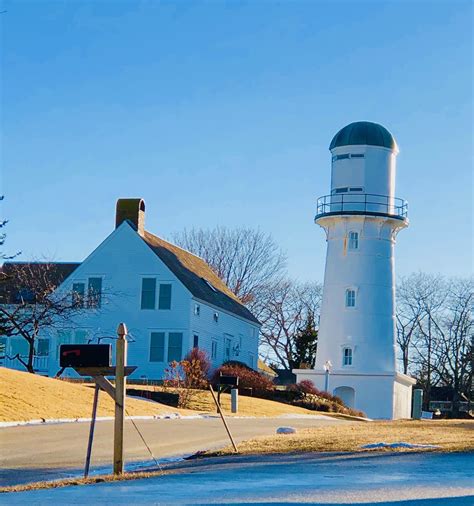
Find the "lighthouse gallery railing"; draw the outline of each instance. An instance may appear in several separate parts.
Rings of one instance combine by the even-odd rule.
[[[408,208],[408,204],[405,200],[398,198],[384,195],[355,193],[348,193],[344,194],[333,194],[320,197],[317,201],[317,206],[316,219],[325,215],[346,214],[364,214],[388,216],[403,220],[407,218]]]

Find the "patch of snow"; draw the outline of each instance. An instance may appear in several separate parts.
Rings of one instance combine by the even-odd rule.
[[[293,427],[285,426],[287,427],[281,427],[277,428],[276,433],[279,434],[293,434],[297,432],[297,430]]]
[[[389,443],[383,442],[374,443],[368,444],[361,446],[361,448],[366,449],[391,448],[439,448],[439,445],[422,444],[418,444],[403,442],[397,442]]]

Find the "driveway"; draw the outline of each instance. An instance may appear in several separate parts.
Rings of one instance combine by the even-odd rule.
[[[36,481],[68,477],[82,472],[87,445],[89,427],[89,423],[65,423],[13,427],[0,429],[0,485],[11,485]],[[173,457],[192,454],[200,450],[218,448],[230,443],[220,418],[203,418],[151,420],[134,420],[156,458],[161,460]],[[257,436],[274,434],[278,426],[289,425],[298,428],[317,427],[351,422],[316,415],[311,416],[268,418],[228,418],[228,423],[235,439],[240,441]],[[92,457],[91,472],[110,472],[113,452],[113,421],[98,421],[96,427]],[[127,419],[125,435],[125,455],[127,463],[138,462],[150,462],[151,456],[131,422]]]
[[[408,505],[419,506],[472,506],[474,502],[474,454],[407,453],[403,454],[365,454],[331,455],[312,454],[214,458],[174,465],[175,473],[146,479],[7,494],[0,496],[0,501],[10,505],[89,504],[102,505],[241,504],[258,504],[269,503],[285,505],[306,503],[315,505],[338,504],[362,504],[404,506]]]

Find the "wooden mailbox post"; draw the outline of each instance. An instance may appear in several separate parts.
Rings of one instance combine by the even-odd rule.
[[[94,399],[86,459],[84,476],[88,477],[98,402],[100,388],[113,398],[115,402],[114,437],[114,445],[113,468],[114,474],[122,474],[124,469],[124,448],[123,444],[124,436],[126,379],[136,368],[136,366],[127,366],[127,343],[125,338],[127,334],[127,329],[125,323],[119,323],[117,330],[116,355],[116,366],[105,365],[93,366],[75,365],[85,363],[94,363],[88,350],[93,351],[93,347],[107,346],[111,345],[61,345],[61,366],[74,368],[78,374],[84,377],[91,377],[95,383]],[[106,376],[115,376],[115,386],[108,380]],[[64,358],[71,355],[70,359]],[[81,360],[81,350],[83,355]]]

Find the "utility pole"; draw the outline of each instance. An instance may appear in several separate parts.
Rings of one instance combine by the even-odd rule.
[[[124,452],[123,448],[124,436],[125,406],[125,395],[126,385],[125,368],[127,360],[127,342],[125,338],[127,334],[127,329],[125,323],[119,323],[117,330],[118,338],[116,344],[116,366],[115,389],[115,411],[114,434],[114,474],[122,474],[124,466]]]

